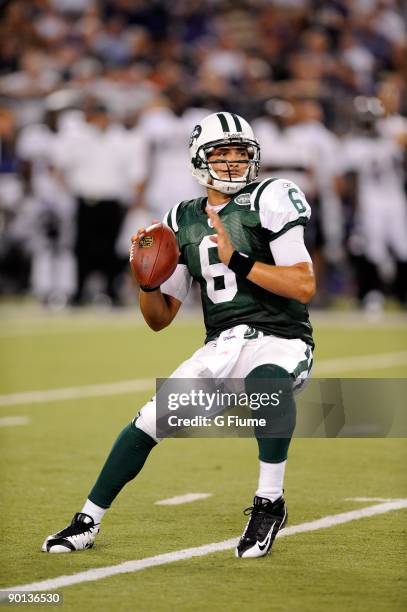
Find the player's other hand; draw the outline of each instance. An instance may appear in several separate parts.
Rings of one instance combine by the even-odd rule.
[[[225,228],[218,214],[206,206],[206,212],[213,226],[217,233],[210,236],[211,241],[217,244],[218,248],[218,254],[220,261],[227,266],[235,249]]]
[[[139,228],[136,233],[131,236],[131,243],[137,242],[138,240],[144,236],[146,232],[146,228],[144,227],[140,228]],[[159,223],[159,221],[155,219],[153,219],[151,225],[158,223]]]

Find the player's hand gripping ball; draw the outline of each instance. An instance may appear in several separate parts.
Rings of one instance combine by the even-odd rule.
[[[179,257],[179,250],[177,240],[173,231],[167,226],[161,223],[156,223],[147,228],[140,230],[136,235],[132,237],[132,244],[130,250],[130,266],[135,279],[142,289],[149,290],[153,290],[157,288],[171,276],[177,265]]]

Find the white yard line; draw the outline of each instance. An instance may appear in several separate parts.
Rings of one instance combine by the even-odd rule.
[[[384,369],[396,366],[407,364],[407,351],[401,351],[389,353],[380,353],[372,355],[365,355],[345,357],[322,360],[316,360],[315,366],[313,370],[313,375],[318,376],[340,372],[350,372],[374,369]]]
[[[401,500],[396,500],[393,498],[373,497],[350,497],[348,498],[344,498],[345,501],[364,502],[370,502],[368,501],[375,502],[380,502],[399,501],[403,501],[400,499]]]
[[[155,379],[134,379],[102,384],[34,391],[0,395],[0,406],[7,406],[53,402],[60,401],[93,397],[110,396],[155,390]],[[382,369],[407,364],[407,351],[385,353],[373,355],[364,355],[317,361],[313,371],[314,377],[340,372],[361,371],[373,368]]]
[[[50,334],[82,332],[84,327],[90,331],[94,330],[98,332],[101,326],[138,328],[146,325],[138,309],[132,306],[119,311],[111,310],[106,311],[91,307],[78,311],[50,312],[35,305],[25,307],[0,305],[0,337],[7,337],[37,334]],[[324,311],[311,309],[311,318],[316,327],[333,327],[337,329],[361,328],[374,330],[378,327],[383,328],[394,329],[407,326],[407,318],[404,313],[395,311],[382,313],[379,318],[366,316],[366,313],[356,310],[348,311]],[[184,303],[182,314],[176,321],[176,325],[181,325],[194,323],[202,324],[202,312],[200,307],[191,307],[186,308]]]
[[[12,416],[8,417],[1,417],[0,420],[0,427],[14,426],[25,425],[29,424],[30,420],[30,419],[24,416]]]
[[[212,496],[212,493],[189,493],[162,500],[160,500],[155,502],[156,505],[179,505],[199,500],[208,498],[208,497]]]
[[[11,394],[0,395],[0,406],[6,406],[42,403],[94,397],[118,395],[151,390],[155,388],[155,379],[135,379],[133,380],[127,380],[111,383],[82,386],[35,391],[30,391]]]
[[[392,329],[403,328],[407,326],[407,317],[405,313],[401,311],[384,312],[378,316],[355,310],[347,312],[335,311],[327,311],[313,310],[311,307],[311,320],[314,326],[319,328],[324,327],[347,330],[354,329],[357,331],[362,329],[375,331],[378,328]]]
[[[142,559],[129,561],[115,565],[97,568],[70,575],[64,575],[54,578],[22,585],[18,585],[2,589],[1,599],[5,598],[8,591],[48,591],[86,582],[91,582],[122,574],[140,571],[150,567],[163,565],[196,557],[202,557],[217,552],[229,550],[235,547],[238,538],[234,538],[220,542],[216,542],[197,547],[185,549]],[[325,517],[286,528],[277,535],[282,537],[320,530],[364,518],[387,513],[391,511],[407,508],[407,499],[391,501],[351,511]],[[243,560],[236,560],[236,563],[248,563]]]
[[[37,317],[28,318],[10,317],[7,322],[4,316],[1,321],[1,306],[0,308],[0,338],[27,337],[42,335],[46,336],[53,335],[60,335],[86,332],[93,333],[116,330],[125,330],[136,331],[141,328],[146,329],[145,321],[139,312],[131,310],[107,313],[102,313],[95,311],[86,314],[74,313],[63,315],[56,313],[48,313],[46,317],[40,312]],[[177,326],[183,327],[193,324],[202,324],[202,314],[197,311],[186,311],[177,321]]]

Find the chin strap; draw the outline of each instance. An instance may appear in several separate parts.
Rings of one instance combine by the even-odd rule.
[[[242,189],[247,183],[245,182],[239,182],[228,184],[223,181],[215,181],[211,184],[207,184],[206,186],[214,190],[227,195],[232,195],[236,193]]]
[[[206,183],[206,186],[217,191],[221,193],[228,194],[232,195],[241,189],[249,183],[247,179],[249,171],[249,167],[243,176],[238,180],[233,181],[233,180],[228,181],[220,179],[214,169],[210,169],[208,164],[208,170],[209,176],[213,183]]]

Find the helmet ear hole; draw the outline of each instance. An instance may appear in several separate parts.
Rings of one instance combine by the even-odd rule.
[[[207,161],[205,152],[202,148],[198,150],[196,155],[193,159],[193,165],[197,168],[206,168],[207,166]]]

